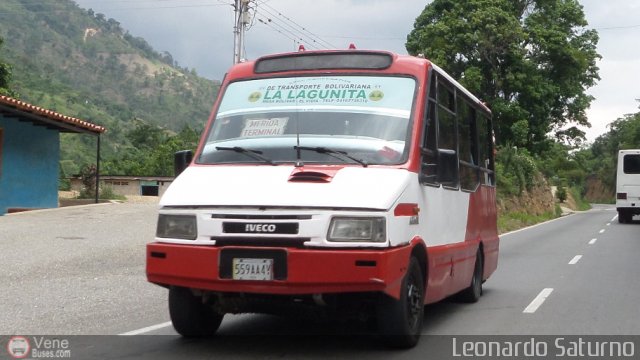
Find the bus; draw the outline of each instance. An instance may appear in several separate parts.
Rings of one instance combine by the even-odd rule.
[[[617,163],[616,184],[616,207],[618,214],[618,222],[622,224],[627,223],[631,223],[634,215],[640,215],[640,149],[629,149],[627,150],[619,150]]]
[[[226,75],[196,152],[178,152],[174,161],[178,175],[160,200],[156,238],[146,249],[146,272],[148,281],[169,289],[169,312],[175,331],[184,336],[210,336],[216,333],[225,314],[250,313],[291,314],[298,306],[322,314],[368,318],[389,345],[409,348],[418,342],[424,315],[424,306],[454,295],[469,302],[479,301],[483,284],[497,268],[499,245],[497,221],[492,121],[490,109],[434,63],[426,59],[384,51],[349,50],[303,51],[266,56],[233,66]]]

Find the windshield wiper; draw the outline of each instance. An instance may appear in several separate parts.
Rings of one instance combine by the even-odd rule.
[[[214,148],[217,150],[222,150],[233,151],[239,153],[244,154],[254,159],[263,161],[271,165],[276,165],[272,160],[266,157],[261,155],[263,152],[258,150],[254,150],[236,146],[232,147],[222,147],[218,146]]]
[[[367,167],[368,165],[367,161],[353,157],[344,151],[335,150],[324,147],[316,147],[298,146],[294,146],[294,150],[305,150],[314,151],[322,154],[326,154],[335,158],[345,161],[345,158],[351,160],[360,164],[364,167]]]

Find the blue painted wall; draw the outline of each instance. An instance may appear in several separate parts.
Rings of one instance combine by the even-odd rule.
[[[40,126],[35,126],[29,122],[21,122],[14,118],[6,118],[0,115],[0,127],[4,130],[1,168],[0,177],[0,215],[6,214],[8,208],[54,208],[58,206],[58,184],[60,147],[59,132]]]

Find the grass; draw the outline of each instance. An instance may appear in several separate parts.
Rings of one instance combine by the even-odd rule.
[[[546,221],[559,217],[561,213],[559,206],[556,206],[555,212],[548,211],[540,215],[533,215],[522,212],[513,212],[498,215],[498,230],[500,234],[512,231]]]
[[[585,211],[591,209],[591,207],[590,203],[586,200],[584,198],[581,194],[579,190],[573,187],[570,190],[570,191],[576,204],[577,210],[581,211]]]
[[[546,221],[559,217],[562,213],[559,204],[556,204],[554,212],[549,211],[544,213],[541,215],[532,215],[525,212],[512,212],[499,214],[498,219],[498,230],[500,234],[507,232],[512,231]],[[591,209],[591,204],[581,196],[579,189],[572,187],[571,188],[567,188],[575,202],[578,211],[585,211]]]

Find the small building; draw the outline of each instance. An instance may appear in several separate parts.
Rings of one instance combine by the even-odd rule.
[[[123,196],[161,196],[174,179],[174,177],[155,177],[133,176],[124,176],[102,175],[100,177],[101,182],[100,186],[103,191],[108,188],[115,194]],[[83,186],[81,177],[75,177],[70,179],[72,191],[80,192]]]
[[[99,163],[100,136],[106,129],[101,126],[79,119],[63,115],[56,112],[32,105],[7,96],[0,96],[0,216],[12,212],[34,209],[58,207],[58,193],[60,149],[60,133],[75,133],[96,136],[97,142],[96,163]]]

